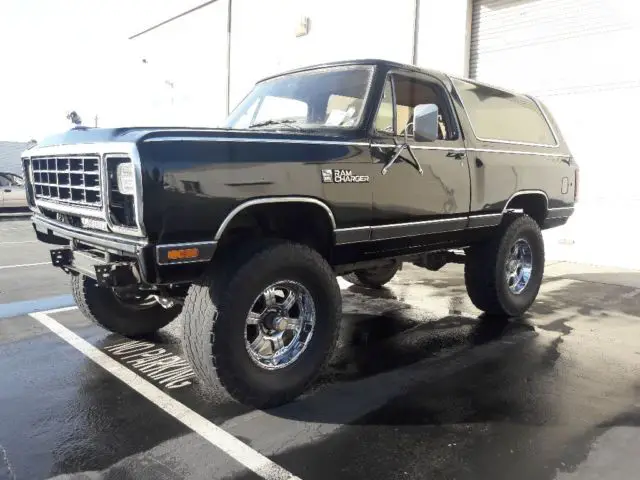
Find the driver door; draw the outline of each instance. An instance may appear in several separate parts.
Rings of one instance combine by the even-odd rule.
[[[372,142],[373,172],[373,224],[372,239],[379,240],[460,230],[466,227],[468,219],[470,196],[469,172],[464,143],[447,94],[440,82],[428,76],[411,72],[393,72],[388,75],[383,96],[375,122],[376,132]],[[440,115],[438,140],[430,142],[415,141],[411,126],[414,107],[421,104],[436,104]],[[389,165],[390,159],[403,147],[395,163]]]

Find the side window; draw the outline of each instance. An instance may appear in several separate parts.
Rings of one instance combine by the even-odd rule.
[[[546,145],[556,145],[556,140],[550,127],[539,108],[530,98],[495,89],[490,87],[460,80],[454,80],[455,87],[461,97],[475,133],[478,139],[516,142]]]
[[[306,123],[308,112],[308,106],[305,102],[291,98],[271,96],[266,96],[262,102],[253,123],[257,123],[269,120],[293,119],[301,123]]]
[[[377,132],[392,134],[394,133],[393,112],[393,100],[392,85],[390,77],[386,80],[382,98],[375,118],[374,125]]]
[[[420,104],[437,104],[439,112],[439,140],[452,140],[456,138],[454,130],[451,126],[452,118],[448,104],[446,101],[446,94],[443,88],[434,83],[408,76],[394,75],[394,81],[396,104],[396,129],[397,135],[403,135],[408,126],[409,128],[407,132],[409,136],[413,135],[411,125],[414,108]]]
[[[6,187],[11,186],[11,183],[8,178],[3,175],[0,175],[0,187]]]

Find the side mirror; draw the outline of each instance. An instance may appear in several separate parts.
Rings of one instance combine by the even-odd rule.
[[[435,141],[438,137],[438,107],[434,104],[420,104],[415,107],[413,117],[414,137],[416,141]]]

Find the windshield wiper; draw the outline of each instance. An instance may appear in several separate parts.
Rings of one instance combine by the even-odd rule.
[[[298,121],[291,119],[287,119],[277,120],[271,119],[261,122],[255,123],[250,125],[249,128],[261,127],[265,126],[278,125],[289,125],[293,126],[298,129],[302,128],[298,125],[296,125]]]

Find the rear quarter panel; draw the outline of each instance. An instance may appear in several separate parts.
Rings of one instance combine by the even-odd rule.
[[[545,114],[557,140],[557,146],[542,146],[526,143],[493,141],[478,139],[475,134],[466,111],[459,97],[454,90],[454,105],[464,133],[470,169],[471,196],[470,209],[471,213],[494,213],[502,211],[511,197],[519,191],[542,191],[548,196],[548,208],[570,207],[574,205],[575,177],[577,166],[559,129],[548,109],[536,98],[536,102]]]

